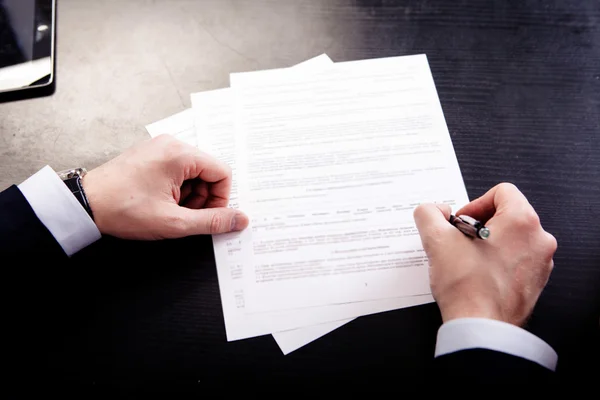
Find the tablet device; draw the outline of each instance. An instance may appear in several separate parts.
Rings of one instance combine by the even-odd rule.
[[[55,77],[54,68],[56,5],[56,0],[0,0],[0,94],[16,91],[28,90],[47,87],[53,85]]]

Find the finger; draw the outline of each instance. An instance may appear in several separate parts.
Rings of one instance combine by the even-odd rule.
[[[184,236],[208,234],[217,234],[244,230],[248,225],[249,221],[247,216],[240,211],[228,208],[206,208],[198,210],[194,210],[183,207],[177,207],[175,220],[179,221],[176,234],[179,236]]]
[[[205,153],[196,151],[192,158],[194,165],[193,171],[189,173],[196,176],[191,176],[185,179],[196,178],[210,184],[208,187],[210,192],[208,198],[213,199],[212,207],[225,207],[228,203],[231,189],[232,179],[232,174],[231,169],[228,165]]]
[[[208,154],[195,149],[193,161],[197,170],[189,172],[193,175],[186,179],[199,178],[206,182],[215,183],[227,179],[231,179],[231,168],[225,163]]]
[[[456,216],[468,215],[484,223],[490,220],[494,215],[505,212],[509,209],[520,209],[525,205],[529,205],[527,199],[519,190],[516,186],[510,183],[502,183],[495,186],[482,196],[476,199],[457,211]]]
[[[215,184],[210,184],[206,186],[208,191],[207,195],[207,199],[204,208],[212,208],[227,207],[229,204],[229,200],[230,200],[229,196],[224,197],[217,192],[221,188],[215,187]]]
[[[426,203],[418,206],[414,211],[414,217],[418,227],[419,225],[423,226],[428,225],[431,223],[437,224],[441,224],[443,223],[448,224],[450,219],[451,211],[451,207],[446,204],[434,204]]]
[[[200,209],[206,207],[206,204],[209,197],[209,191],[207,183],[199,180],[195,180],[192,186],[192,191],[190,195],[184,204],[185,207],[193,209]]]
[[[435,240],[436,243],[439,239],[439,236],[444,234],[445,232],[456,231],[449,222],[451,211],[450,207],[445,204],[441,204],[437,205],[433,204],[422,204],[415,209],[414,213],[414,217],[417,228],[421,237],[422,243],[427,253]]]
[[[210,155],[200,151],[195,147],[175,139],[162,135],[155,139],[155,143],[164,143],[166,156],[170,162],[169,165],[174,168],[171,172],[175,178],[181,182],[188,180],[199,179],[208,183],[213,184],[212,192],[214,196],[228,201],[231,187],[231,181],[232,177],[231,168],[225,163],[218,160]]]
[[[192,188],[193,184],[192,181],[185,181],[182,186],[180,190],[180,194],[178,203],[181,205],[185,204],[189,196],[192,192]]]

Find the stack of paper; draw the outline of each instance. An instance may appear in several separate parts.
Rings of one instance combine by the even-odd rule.
[[[228,341],[272,334],[285,355],[295,350],[360,316],[433,302],[429,286],[427,260],[412,217],[414,207],[423,202],[443,202],[458,208],[467,203],[468,199],[426,57],[422,55],[337,63],[323,55],[288,69],[231,74],[231,88],[191,94],[193,108],[146,127],[151,136],[171,134],[212,154],[230,165],[234,175],[230,206],[241,209],[250,216],[251,226],[243,232],[213,236],[213,242]]]

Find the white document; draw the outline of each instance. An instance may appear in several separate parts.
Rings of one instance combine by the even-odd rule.
[[[311,309],[299,316],[299,322],[294,323],[292,316],[273,324],[275,329],[290,329],[296,326],[319,324],[298,329],[286,330],[273,335],[285,355],[350,321],[349,319],[317,324],[322,322],[349,316],[353,317],[431,302],[431,295],[402,299],[389,299],[381,301],[366,302],[356,305],[352,304],[323,308],[311,316]],[[233,99],[228,88],[221,91],[208,92],[200,94],[200,105],[204,99],[204,107],[194,104],[195,111],[202,109],[209,118],[201,119],[202,130],[211,133],[210,137],[215,138],[218,145],[217,149],[206,147],[212,145],[213,141],[202,140],[203,135],[199,135],[201,148],[230,163],[234,161],[233,124]],[[243,309],[243,292],[227,291],[221,283],[221,290],[228,340],[234,340],[273,332],[264,320],[276,317],[274,312],[257,319],[258,327],[252,324],[256,315],[246,316]],[[173,116],[147,126],[147,130],[153,137],[163,133],[172,135],[191,144],[196,141],[189,136],[194,129],[194,118],[189,109]],[[226,282],[226,286],[235,288],[236,279],[241,284],[239,276],[235,279],[236,274],[218,267],[219,282]],[[233,301],[234,307],[227,310],[227,292]],[[233,243],[223,240],[224,248]],[[320,56],[321,61],[327,56]],[[196,95],[192,95],[193,103]],[[217,262],[218,266],[224,264]],[[233,324],[227,322],[233,320]]]
[[[299,310],[294,312],[255,314],[247,315],[244,308],[243,273],[249,267],[248,260],[240,256],[242,248],[252,244],[252,240],[248,230],[241,233],[234,233],[213,236],[213,241],[227,336],[228,341],[242,339],[272,333],[285,354],[300,344],[305,344],[334,329],[336,323],[303,329],[287,330],[326,322],[346,319],[359,316],[427,303],[433,301],[430,295],[385,300]],[[229,163],[234,172],[234,187],[237,182],[234,152],[235,146],[232,92],[228,89],[192,94],[192,100],[200,147],[215,156]],[[232,191],[231,202],[233,207],[237,207],[236,187]]]
[[[194,115],[191,109],[187,110],[151,124],[145,127],[152,138],[162,134],[169,134],[192,145],[199,143],[199,147],[203,150],[214,154],[226,162],[234,166],[233,125],[233,121],[231,113],[233,109],[232,101],[223,101],[228,94],[229,88],[221,91],[207,92],[206,96],[202,95],[196,101],[195,108],[203,111],[196,114],[201,117],[194,122]],[[330,332],[351,320],[336,321],[302,328],[294,329],[274,334],[274,338],[284,354],[288,354]],[[214,140],[198,142],[192,135],[196,136],[196,130],[194,125],[209,128],[209,133],[215,132],[229,134],[230,137],[224,136],[213,137]],[[331,63],[331,61],[325,54],[312,60],[317,63]],[[235,189],[229,205],[235,207],[236,196]],[[197,96],[192,95],[192,103]],[[216,148],[208,147],[214,143]],[[201,128],[202,132],[206,128]]]
[[[352,319],[346,319],[348,320],[337,321],[315,325],[293,330],[274,333],[273,337],[285,356],[288,354],[327,334],[340,327],[352,321]]]
[[[422,55],[341,63],[302,75],[291,69],[231,74],[231,85],[235,96],[237,173],[240,207],[251,216],[251,226],[242,235],[251,235],[252,247],[231,246],[241,259],[252,260],[251,268],[244,268],[244,301],[246,312],[258,313],[295,309],[299,312],[308,309],[321,310],[323,305],[343,304],[426,294],[430,293],[427,261],[412,215],[415,206],[424,201],[442,202],[457,206],[466,204],[468,199],[426,57]],[[229,263],[231,271],[242,268],[240,264]]]
[[[193,115],[192,109],[191,108],[166,118],[153,123],[146,126],[146,129],[150,135],[153,138],[162,134],[169,134],[182,141],[196,147],[197,146]]]
[[[337,321],[317,325],[278,333],[273,336],[284,354],[288,354],[293,351],[311,342],[328,333],[351,320],[352,319]],[[187,110],[149,125],[146,128],[153,138],[161,134],[169,134],[181,140],[187,141],[188,143],[193,144],[189,137],[190,132],[195,130],[192,117],[191,110]],[[222,115],[219,110],[213,110],[217,112],[213,116],[218,117]],[[233,147],[224,154],[233,154]],[[230,102],[227,111],[233,109]],[[211,105],[220,103],[210,103]]]

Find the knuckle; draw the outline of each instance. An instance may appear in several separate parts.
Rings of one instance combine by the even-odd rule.
[[[176,153],[180,153],[182,152],[184,148],[184,144],[181,142],[177,140],[174,139],[168,143],[168,146],[171,151]]]
[[[508,182],[503,182],[497,185],[497,192],[502,198],[509,199],[514,199],[516,194],[521,192],[520,191],[517,187],[517,186],[512,183]]]
[[[210,216],[209,221],[209,232],[212,233],[217,233],[221,232],[224,222],[224,221],[221,215],[217,213],[214,213]]]
[[[539,217],[532,207],[529,206],[523,210],[512,215],[512,223],[518,227],[523,230],[534,231],[541,226]]]
[[[544,241],[546,249],[552,257],[558,248],[558,243],[556,239],[553,235],[549,233],[544,231]]]
[[[419,218],[423,214],[425,210],[425,206],[422,204],[418,206],[413,210],[413,216],[415,220]]]
[[[540,219],[538,215],[533,209],[533,208],[529,207],[524,213],[522,217],[525,224],[530,227],[533,228],[537,228],[535,227],[541,226]]]
[[[230,178],[232,177],[233,171],[229,164],[210,155],[203,152],[201,152],[198,154],[201,160],[204,165],[208,166],[216,171],[219,171],[220,174],[224,173]]]
[[[499,184],[498,185],[498,189],[505,191],[509,191],[518,190],[518,188],[513,183],[507,182],[503,182]]]
[[[425,204],[421,204],[414,209],[413,213],[413,217],[415,221],[422,220],[426,220],[431,211],[431,207],[435,207],[434,205],[427,203],[423,203]]]
[[[174,140],[167,143],[164,148],[164,155],[166,160],[178,163],[184,161],[185,155],[185,150],[181,142]]]
[[[164,145],[168,143],[173,141],[174,139],[171,135],[167,134],[161,134],[153,139],[153,143],[154,142],[160,145]]]

